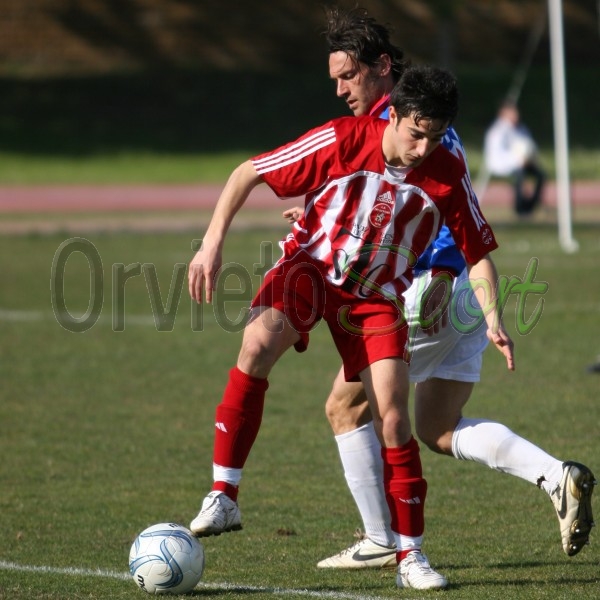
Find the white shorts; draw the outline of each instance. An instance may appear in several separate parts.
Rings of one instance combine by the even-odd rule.
[[[418,325],[418,319],[421,296],[431,281],[431,272],[427,271],[415,277],[413,283],[404,295],[407,317],[411,328],[409,335],[412,353],[409,371],[410,381],[416,383],[432,378],[447,379],[468,382],[479,382],[482,363],[482,355],[488,343],[487,334],[487,326],[480,307],[472,291],[466,269],[454,280],[448,325],[430,337],[424,334],[422,329]]]

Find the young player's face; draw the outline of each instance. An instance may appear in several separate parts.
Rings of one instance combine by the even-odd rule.
[[[449,126],[448,122],[439,120],[421,119],[415,122],[414,113],[407,117],[399,118],[393,107],[390,107],[390,126],[384,135],[383,146],[384,155],[388,163],[394,166],[417,167],[439,146]]]
[[[337,96],[344,99],[355,116],[368,115],[372,107],[387,93],[392,85],[388,63],[382,61],[381,65],[370,67],[363,63],[356,63],[346,52],[338,51],[329,55],[329,71],[330,77],[336,84],[336,92]]]

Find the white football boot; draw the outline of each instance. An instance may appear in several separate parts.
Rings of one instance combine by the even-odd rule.
[[[190,525],[190,530],[198,537],[204,537],[242,529],[241,518],[241,513],[237,504],[225,494],[219,491],[211,491],[204,500],[199,513],[192,521]]]
[[[444,589],[448,584],[447,580],[444,576],[432,569],[426,556],[419,551],[412,551],[398,564],[396,583],[398,588],[410,588],[423,590],[432,589]]]
[[[396,568],[396,549],[395,545],[390,547],[377,544],[365,536],[350,547],[343,550],[339,553],[322,560],[316,564],[318,568],[350,569],[355,568]]]
[[[563,550],[569,556],[574,556],[588,543],[591,530],[594,525],[591,502],[593,489],[597,482],[589,468],[577,462],[569,461],[563,463],[563,476],[559,485],[551,495],[552,500],[558,516],[561,533]]]

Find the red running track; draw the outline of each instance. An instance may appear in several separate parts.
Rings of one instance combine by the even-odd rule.
[[[223,186],[219,185],[120,185],[86,186],[74,185],[72,186],[8,186],[0,187],[0,213],[89,212],[194,210],[213,207]],[[279,209],[300,202],[300,200],[289,200],[282,204],[266,185],[262,185],[254,189],[247,202],[248,208]],[[600,205],[600,181],[594,182],[576,182],[572,184],[571,197],[573,205]],[[481,200],[482,205],[503,205],[510,206],[512,202],[512,193],[510,185],[504,182],[492,182]],[[556,187],[552,181],[546,187],[544,201],[547,206],[556,206]]]

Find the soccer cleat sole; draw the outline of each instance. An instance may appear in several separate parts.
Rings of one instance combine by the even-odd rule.
[[[210,531],[210,530],[198,532],[193,532],[193,535],[198,538],[203,537],[219,536],[223,533],[227,533],[229,532],[242,530],[243,526],[241,524],[237,524],[232,526],[228,528],[217,531]]]
[[[595,525],[593,518],[591,499],[594,488],[597,482],[592,472],[586,467],[578,463],[570,462],[578,468],[580,474],[575,483],[579,496],[579,507],[577,516],[570,528],[570,537],[569,544],[566,551],[567,555],[571,557],[579,553],[585,545],[589,544],[589,537],[592,529]]]

